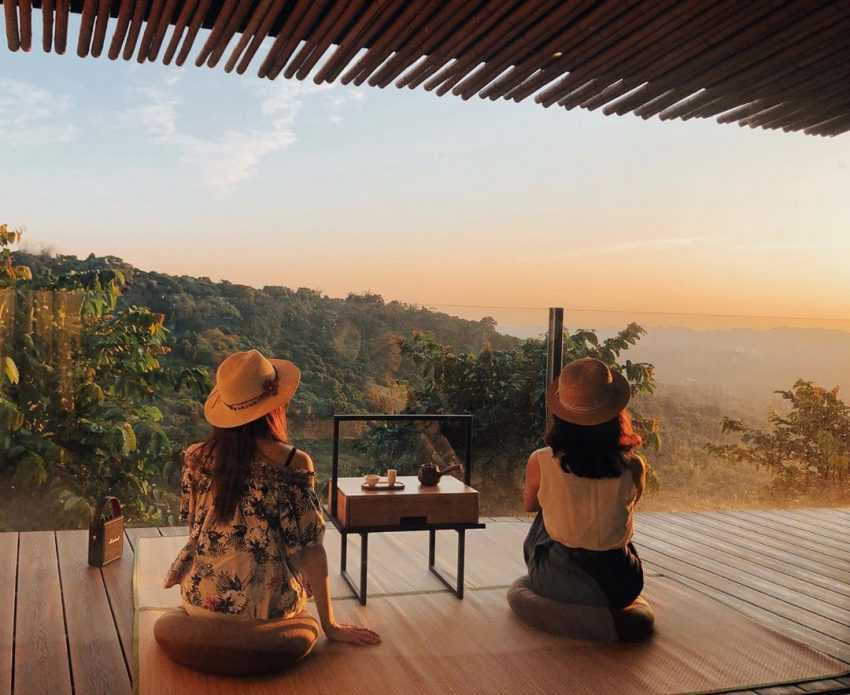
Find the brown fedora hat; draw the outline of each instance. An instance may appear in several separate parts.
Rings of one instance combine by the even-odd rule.
[[[289,360],[268,359],[255,349],[230,355],[219,366],[216,375],[216,383],[204,406],[205,419],[212,425],[221,428],[231,428],[241,426],[266,415],[291,400],[300,384],[300,370]]]
[[[587,426],[598,425],[613,419],[625,408],[630,399],[631,391],[627,380],[618,372],[610,370],[605,363],[597,359],[588,357],[576,360],[566,365],[562,370],[558,379],[551,384],[546,393],[547,404],[551,413],[560,419],[570,423]]]

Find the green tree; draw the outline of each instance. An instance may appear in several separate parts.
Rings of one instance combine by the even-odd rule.
[[[727,459],[755,464],[774,473],[779,484],[785,487],[803,487],[830,484],[846,485],[850,479],[850,407],[839,398],[837,387],[829,390],[804,380],[797,380],[791,389],[776,391],[789,406],[787,414],[771,412],[768,418],[771,430],[752,429],[740,420],[727,417],[722,420],[722,433],[738,436],[738,442],[731,444],[709,444],[705,447],[711,454]]]
[[[415,333],[412,337],[401,341],[403,356],[418,368],[408,383],[410,394],[407,411],[414,413],[472,413],[475,417],[476,450],[495,460],[517,460],[516,454],[540,445],[545,427],[544,398],[546,343],[539,339],[528,339],[509,349],[499,350],[487,349],[477,352],[460,351],[439,343],[429,334]],[[623,353],[638,342],[645,330],[636,324],[631,324],[611,338],[600,339],[594,331],[582,329],[564,334],[564,363],[583,357],[596,357],[626,377],[634,394],[649,394],[655,389],[654,366],[621,358]],[[376,426],[368,430],[358,448],[371,459],[401,461],[400,468],[411,469],[412,456],[405,457],[405,451],[414,449],[417,435],[416,427]],[[651,446],[660,447],[659,422],[635,415],[638,429]],[[458,447],[462,446],[462,432],[444,428],[444,434]]]
[[[410,383],[411,395],[409,410],[423,412],[448,412],[473,413],[476,417],[476,434],[486,438],[514,441],[528,446],[539,440],[544,429],[545,340],[529,339],[510,349],[502,350],[485,349],[479,352],[463,352],[438,343],[427,334],[417,333],[402,342],[402,353],[419,367],[419,377]],[[634,395],[653,392],[655,385],[653,365],[620,359],[623,353],[638,342],[645,330],[636,324],[631,324],[609,339],[600,339],[594,331],[582,329],[564,334],[564,363],[583,357],[597,357],[627,378]],[[638,418],[640,424],[655,446],[659,444],[657,422]]]
[[[56,520],[69,525],[85,524],[98,500],[106,494],[117,494],[131,518],[152,522],[165,522],[177,499],[160,485],[171,474],[173,444],[162,426],[162,413],[155,403],[162,389],[205,391],[209,381],[204,369],[165,366],[161,359],[171,351],[164,316],[138,306],[117,307],[126,279],[121,271],[106,268],[34,276],[11,265],[9,247],[20,240],[20,232],[10,233],[3,227],[2,245],[5,276],[0,315],[11,317],[0,348],[4,353],[4,376],[0,384],[0,471],[20,494],[48,491]]]

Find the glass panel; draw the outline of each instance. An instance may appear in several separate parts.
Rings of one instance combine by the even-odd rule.
[[[542,389],[545,365],[545,335],[549,313],[545,310],[461,305],[412,306],[394,302],[383,304],[379,297],[351,297],[343,302],[333,326],[333,363],[345,378],[334,384],[335,392],[317,408],[316,394],[327,388],[327,375],[303,365],[303,384],[290,409],[290,429],[293,441],[310,453],[316,463],[321,486],[329,477],[332,454],[332,413],[473,413],[476,417],[472,485],[481,491],[481,510],[484,515],[511,514],[519,512],[521,483],[527,454],[542,440]],[[401,475],[414,475],[422,462],[433,459],[443,467],[464,459],[463,434],[459,426],[346,422],[341,426],[341,475],[384,474],[388,467],[395,467]]]
[[[635,414],[658,421],[661,448],[643,447],[655,473],[655,483],[642,503],[642,509],[665,511],[806,505],[847,504],[846,487],[850,470],[850,420],[840,401],[850,389],[850,321],[733,315],[729,316],[627,312],[605,312],[567,308],[565,322],[567,330],[592,329],[607,338],[634,321],[647,331],[636,345],[623,353],[623,358],[655,365],[656,391],[636,397],[630,407]]]

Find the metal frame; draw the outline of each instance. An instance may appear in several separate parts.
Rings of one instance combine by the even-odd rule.
[[[481,529],[487,526],[482,523],[444,524],[430,524],[420,521],[413,521],[399,525],[358,527],[354,529],[345,528],[337,516],[340,440],[340,421],[393,421],[397,422],[426,421],[434,422],[453,421],[462,421],[466,422],[464,477],[464,482],[468,487],[471,481],[473,416],[448,414],[441,415],[393,414],[346,414],[334,416],[333,452],[330,497],[330,508],[324,510],[341,535],[341,556],[340,561],[341,575],[361,605],[366,605],[368,580],[368,533],[424,531],[429,531],[429,570],[459,599],[463,599],[465,564],[465,534],[467,529]],[[455,530],[458,534],[458,550],[456,574],[453,582],[440,573],[436,565],[436,533],[440,530]],[[360,562],[360,580],[356,583],[347,570],[348,550],[348,537],[351,533],[361,536]]]
[[[547,337],[547,347],[546,370],[544,389],[548,389],[549,385],[559,377],[563,362],[563,342],[564,308],[552,307],[549,311],[549,321]],[[550,414],[546,403],[545,408],[545,421],[548,429]]]
[[[463,599],[464,589],[465,547],[465,529],[461,528],[456,530],[458,534],[458,548],[457,563],[456,584],[454,587],[436,568],[436,529],[429,529],[429,570],[448,588],[456,595],[458,599]]]
[[[459,599],[463,600],[465,569],[465,535],[467,530],[487,528],[484,523],[450,524],[420,524],[402,528],[395,526],[377,526],[352,529],[345,529],[336,518],[331,517],[331,521],[340,533],[341,541],[340,574],[361,605],[367,604],[368,573],[368,537],[370,533],[420,531],[429,531],[429,540],[428,567],[430,572]],[[437,569],[436,558],[436,533],[440,530],[455,530],[458,534],[458,550],[455,578],[447,577]],[[348,535],[357,535],[361,536],[360,561],[360,576],[357,583],[348,571],[347,563],[348,557]]]

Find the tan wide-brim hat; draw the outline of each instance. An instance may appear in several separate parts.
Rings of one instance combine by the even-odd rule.
[[[301,372],[290,360],[268,359],[256,350],[231,354],[218,367],[215,386],[207,399],[204,408],[205,419],[214,427],[225,428],[238,427],[263,417],[292,399],[300,383]]]
[[[546,398],[549,411],[561,420],[578,425],[591,426],[601,424],[616,418],[629,402],[631,393],[630,387],[626,379],[619,373],[610,369],[600,360],[588,357],[576,360],[563,367],[558,379],[551,384],[547,390]]]

